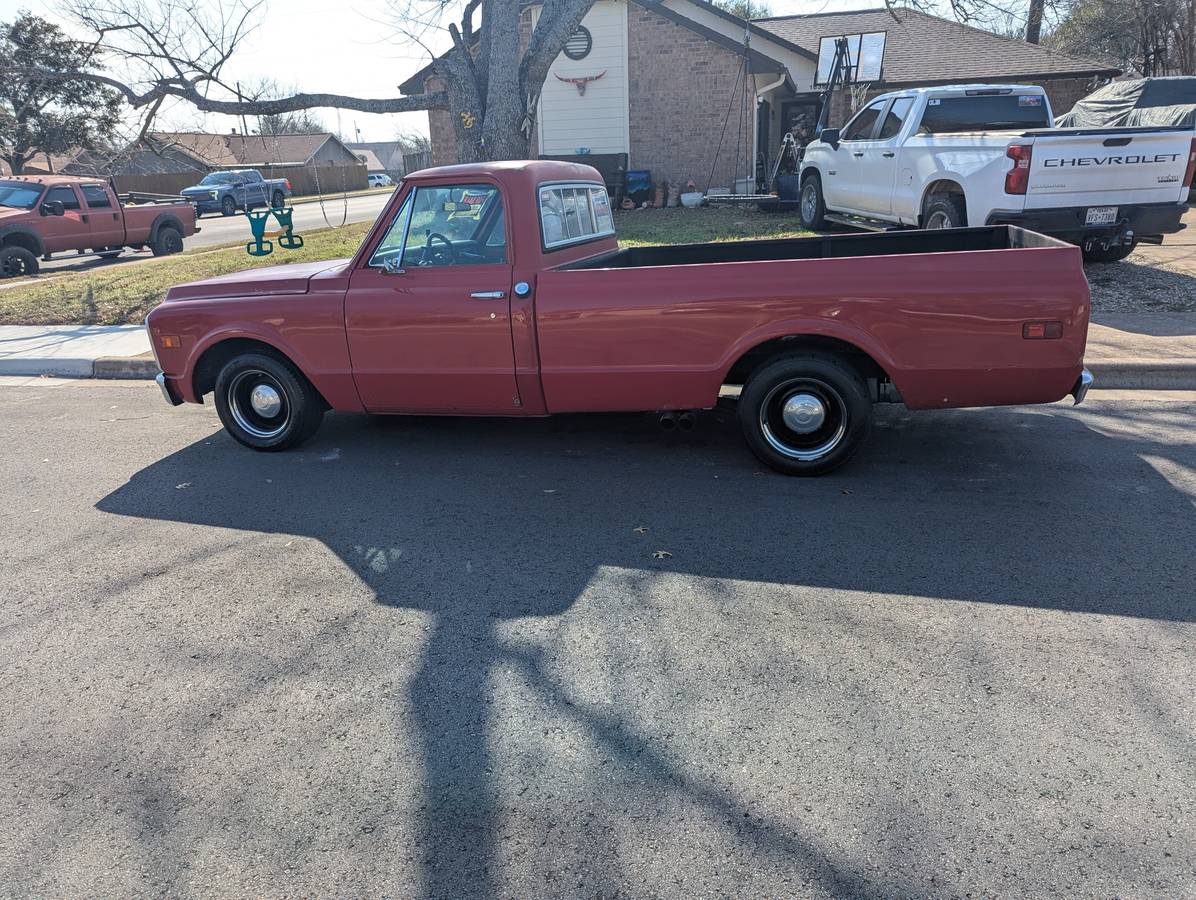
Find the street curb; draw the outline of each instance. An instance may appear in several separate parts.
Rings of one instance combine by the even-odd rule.
[[[160,369],[152,354],[148,352],[135,357],[102,357],[95,360],[91,377],[102,379],[152,379],[156,377]]]
[[[1126,359],[1111,359],[1098,361],[1088,361],[1087,366],[1094,378],[1092,389],[1167,390],[1196,390],[1196,360],[1172,361],[1155,360],[1149,361]]]

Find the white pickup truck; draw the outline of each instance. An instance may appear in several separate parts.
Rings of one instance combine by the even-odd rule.
[[[805,228],[821,229],[827,220],[864,227],[906,226],[936,228],[1013,224],[1079,244],[1088,262],[1112,262],[1126,257],[1138,241],[1160,243],[1164,234],[1178,232],[1196,162],[1196,141],[1191,128],[1149,127],[1054,129],[1049,101],[1041,86],[974,84],[898,91],[874,99],[840,129],[826,129],[806,148],[800,174],[800,217]]]

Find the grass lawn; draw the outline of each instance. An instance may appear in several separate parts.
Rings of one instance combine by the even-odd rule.
[[[335,229],[325,229],[304,234],[305,246],[296,252],[277,249],[270,257],[248,257],[242,245],[220,249],[200,249],[165,258],[134,262],[119,262],[87,271],[57,275],[48,272],[31,284],[0,289],[0,325],[141,324],[146,313],[160,302],[169,286],[256,267],[348,257],[354,253],[371,223],[362,223]],[[616,225],[622,245],[629,246],[795,236],[802,233],[794,215],[764,214],[753,209],[717,208],[620,211],[616,215]]]

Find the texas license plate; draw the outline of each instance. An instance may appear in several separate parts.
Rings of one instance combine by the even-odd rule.
[[[1089,226],[1114,224],[1117,219],[1117,207],[1096,207],[1088,208],[1086,214],[1085,225]]]

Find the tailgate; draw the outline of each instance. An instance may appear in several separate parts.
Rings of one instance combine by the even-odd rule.
[[[1187,191],[1183,184],[1193,140],[1192,128],[1055,129],[1027,132],[1025,136],[1034,139],[1025,209],[1072,207],[1118,206],[1136,204],[1178,202],[1186,198]]]

